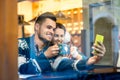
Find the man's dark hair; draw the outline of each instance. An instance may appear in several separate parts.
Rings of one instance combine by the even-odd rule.
[[[35,23],[39,23],[41,25],[46,19],[47,18],[48,18],[56,22],[56,16],[51,12],[46,12],[42,14],[36,19]]]
[[[64,35],[66,31],[66,29],[64,25],[60,23],[56,23],[56,28],[54,30],[58,28],[65,30],[64,31]]]

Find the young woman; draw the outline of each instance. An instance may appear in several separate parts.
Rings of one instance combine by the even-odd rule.
[[[98,62],[104,55],[106,51],[106,50],[103,44],[101,43],[98,44],[100,45],[95,45],[93,46],[97,53],[97,55],[95,55],[89,58],[84,56],[85,55],[80,55],[79,52],[78,53],[76,49],[73,49],[73,47],[71,47],[70,54],[68,53],[69,55],[70,56],[68,57],[63,56],[59,56],[59,54],[58,52],[58,56],[54,62],[53,67],[55,70],[61,70],[59,71],[64,70],[65,70],[69,68],[69,69],[84,70],[90,69],[91,65],[92,65]],[[64,25],[60,24],[62,23],[58,23],[57,22],[56,27],[54,30],[54,36],[53,41],[52,39],[53,44],[58,45],[63,43],[65,34],[66,33],[66,29],[65,29]],[[71,57],[77,58],[75,59],[77,60],[74,60],[70,58],[68,58]],[[93,53],[94,55],[94,52]]]

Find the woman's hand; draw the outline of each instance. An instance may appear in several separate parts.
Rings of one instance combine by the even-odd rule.
[[[63,55],[63,57],[68,57],[70,60],[72,57],[72,55],[70,54],[65,54],[67,55]]]

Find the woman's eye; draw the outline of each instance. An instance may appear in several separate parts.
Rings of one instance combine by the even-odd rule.
[[[56,35],[55,33],[54,37],[58,37],[57,33]]]
[[[61,37],[64,37],[62,34]]]

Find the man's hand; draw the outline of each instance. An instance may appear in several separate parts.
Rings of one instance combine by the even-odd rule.
[[[105,55],[106,49],[104,45],[103,44],[103,43],[98,42],[98,44],[96,45],[94,44],[92,48],[95,50],[91,53],[94,55],[101,57]]]
[[[103,44],[103,43],[98,42],[98,44],[96,45],[94,44],[92,48],[95,50],[91,53],[95,56],[90,57],[88,60],[87,64],[94,64],[101,60],[101,58],[105,55],[106,49],[104,45]]]
[[[51,46],[47,49],[45,53],[44,53],[47,58],[51,58],[58,55],[59,51],[59,49],[58,45],[54,45],[52,46]]]

